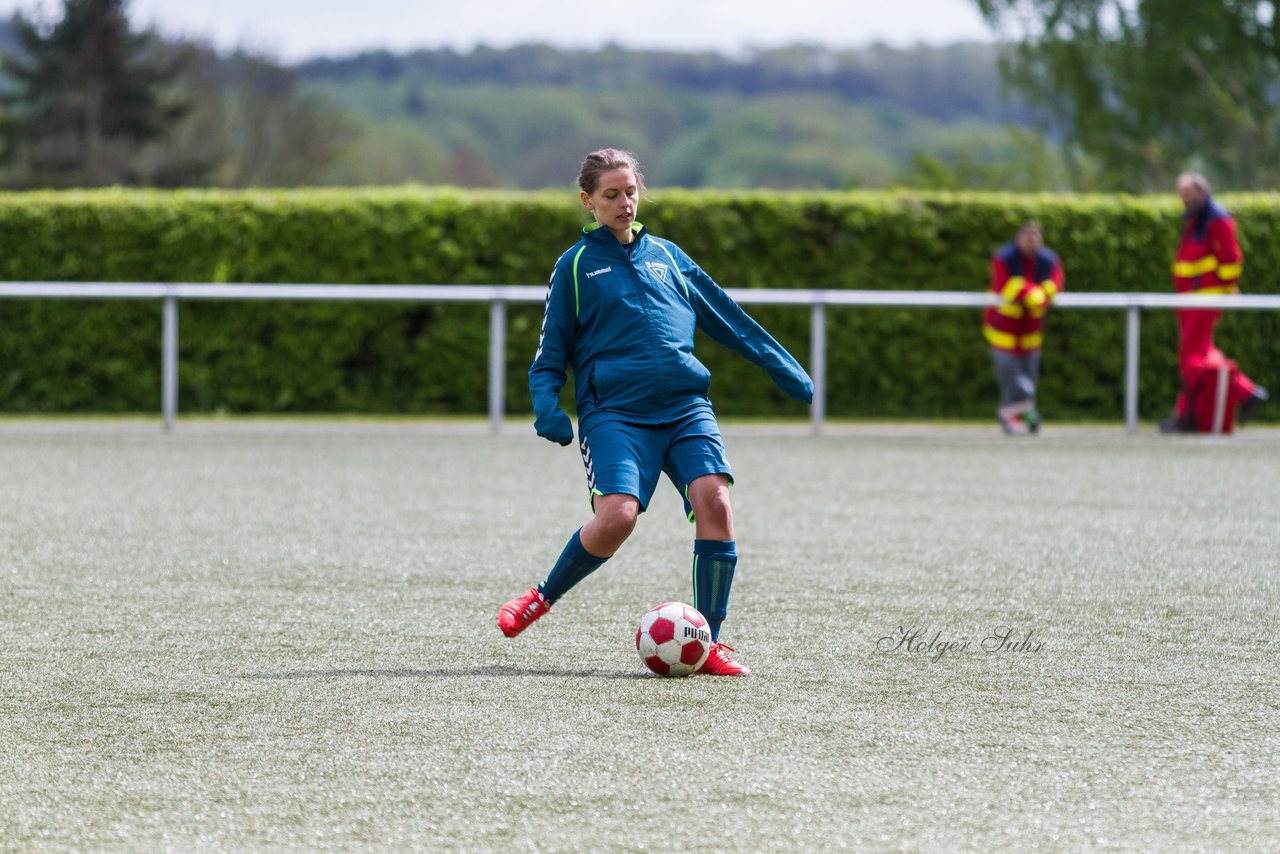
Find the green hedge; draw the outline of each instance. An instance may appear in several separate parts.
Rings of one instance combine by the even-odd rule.
[[[206,192],[107,191],[0,195],[0,275],[7,280],[545,284],[554,259],[574,241],[583,216],[573,193],[495,193],[406,188],[389,190]],[[1028,216],[1041,220],[1049,245],[1062,254],[1071,291],[1166,291],[1181,214],[1175,197],[882,193],[739,193],[669,191],[644,201],[640,217],[654,232],[675,240],[725,287],[981,290],[986,286],[990,253]],[[486,405],[487,309],[471,305],[185,302],[180,306],[180,408],[187,412],[482,413]],[[158,408],[160,307],[157,301],[0,300],[0,412],[142,412]],[[828,309],[828,407],[832,416],[989,417],[996,390],[976,310],[841,309]],[[1047,417],[1115,419],[1121,414],[1124,317],[1119,311],[1061,310],[1049,314],[1041,397]],[[714,372],[713,395],[722,415],[803,415],[804,408],[785,399],[758,370],[709,341],[699,341],[699,354]],[[1238,222],[1246,257],[1245,287],[1251,293],[1276,292],[1280,255],[1280,196],[1225,197]],[[1143,313],[1141,411],[1148,418],[1166,413],[1176,389],[1176,331],[1170,311]],[[1217,339],[1263,385],[1280,388],[1275,313],[1227,313]],[[529,410],[525,371],[536,343],[541,307],[529,305],[510,309],[506,404],[510,413]],[[808,356],[808,312],[802,308],[749,308],[803,362]]]

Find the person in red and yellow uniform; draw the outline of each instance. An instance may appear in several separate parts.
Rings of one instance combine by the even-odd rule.
[[[1039,378],[1044,316],[1064,285],[1064,272],[1058,256],[1043,245],[1042,231],[1037,222],[1027,221],[1019,229],[1014,240],[997,250],[991,260],[991,290],[1000,296],[1001,302],[985,309],[983,332],[991,352],[1001,395],[996,417],[1007,435],[1038,433],[1041,421],[1036,405],[1036,391]]]
[[[1176,187],[1185,209],[1185,224],[1173,265],[1174,284],[1177,292],[1205,295],[1237,294],[1243,269],[1243,257],[1236,233],[1235,222],[1228,212],[1213,200],[1207,180],[1199,173],[1187,172],[1179,176]],[[1240,407],[1236,421],[1243,424],[1268,397],[1267,391],[1237,370],[1214,344],[1213,334],[1221,309],[1178,309],[1177,314],[1180,332],[1179,361],[1182,389],[1177,398],[1174,415],[1161,425],[1162,432],[1194,431],[1198,428],[1188,390],[1198,387],[1201,372],[1227,364],[1231,369],[1229,403]]]

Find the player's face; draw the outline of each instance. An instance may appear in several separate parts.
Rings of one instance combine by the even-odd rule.
[[[638,209],[639,189],[633,170],[629,168],[619,168],[603,174],[594,192],[590,194],[584,192],[580,194],[583,205],[592,212],[597,223],[608,228],[616,234],[629,234]]]

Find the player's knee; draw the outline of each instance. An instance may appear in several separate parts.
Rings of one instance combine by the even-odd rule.
[[[635,527],[639,513],[639,502],[629,496],[604,496],[605,500],[597,500],[595,524],[602,537],[619,544],[628,537]]]
[[[711,526],[728,529],[732,527],[732,509],[729,494],[728,479],[722,475],[711,475],[696,480],[690,485],[689,496],[690,504],[697,520]]]
[[[694,511],[695,519],[704,527],[709,530],[720,531],[731,531],[733,523],[732,509],[727,496],[717,497],[703,504],[700,508],[695,506]]]

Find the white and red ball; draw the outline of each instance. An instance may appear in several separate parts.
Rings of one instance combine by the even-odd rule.
[[[642,617],[636,635],[636,645],[640,658],[650,670],[664,676],[685,676],[696,672],[706,660],[712,644],[709,626],[702,614],[693,607],[677,602],[670,602],[654,607]]]

